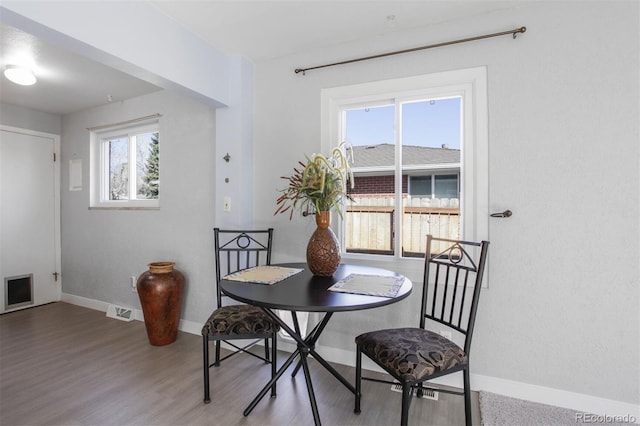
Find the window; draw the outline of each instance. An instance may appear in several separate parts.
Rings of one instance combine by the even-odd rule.
[[[488,186],[486,72],[484,68],[471,69],[326,89],[322,93],[323,127],[322,139],[324,152],[345,139],[354,146],[354,188],[349,191],[354,200],[346,205],[345,220],[339,222],[337,232],[347,256],[421,257],[424,252],[427,233],[442,237],[478,240],[488,237]]]
[[[159,206],[160,183],[159,158],[160,138],[158,122],[157,119],[127,127],[113,127],[92,132],[91,137],[91,207],[120,208],[155,208]]]
[[[410,197],[437,198],[437,199],[448,198],[459,198],[459,177],[456,173],[455,175],[431,175],[409,176],[409,184],[408,193]]]

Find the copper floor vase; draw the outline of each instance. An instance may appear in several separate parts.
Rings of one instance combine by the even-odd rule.
[[[151,345],[160,346],[172,343],[176,341],[185,286],[185,277],[180,271],[174,268],[175,262],[153,262],[148,265],[149,270],[140,275],[137,281],[137,290],[141,304],[148,337]]]

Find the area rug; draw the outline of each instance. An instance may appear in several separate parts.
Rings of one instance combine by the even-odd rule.
[[[531,426],[538,425],[543,426],[574,425],[584,423],[591,423],[594,421],[588,421],[598,417],[592,417],[588,414],[567,409],[508,397],[487,392],[481,391],[479,394],[479,402],[482,426]],[[607,421],[607,425],[616,425],[621,423],[614,423]]]

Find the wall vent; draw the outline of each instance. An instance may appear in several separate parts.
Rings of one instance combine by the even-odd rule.
[[[436,389],[426,388],[422,390],[423,396],[420,398],[425,399],[438,401],[439,392]],[[394,383],[391,387],[392,391],[401,393],[402,391],[402,385],[399,383]],[[414,396],[417,391],[414,390]]]
[[[34,304],[33,273],[4,278],[5,308],[6,310],[29,305]]]
[[[107,310],[106,317],[113,318],[128,322],[133,320],[135,316],[133,310],[130,308],[123,307],[110,304]]]

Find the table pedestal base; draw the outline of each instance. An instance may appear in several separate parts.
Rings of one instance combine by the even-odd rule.
[[[292,373],[294,377],[302,366],[315,425],[321,424],[307,359],[309,355],[313,356],[319,363],[335,377],[349,390],[355,395],[356,391],[354,386],[350,383],[335,369],[315,351],[315,344],[332,316],[333,312],[327,312],[322,319],[314,328],[305,339],[303,339],[295,311],[291,311],[295,330],[293,330],[276,314],[271,310],[267,308],[261,308],[275,321],[297,342],[297,349],[293,352],[279,369],[274,377],[265,386],[244,411],[243,415],[248,416],[255,407],[262,399],[266,394],[274,383],[280,378],[298,356],[300,357],[298,363]]]

